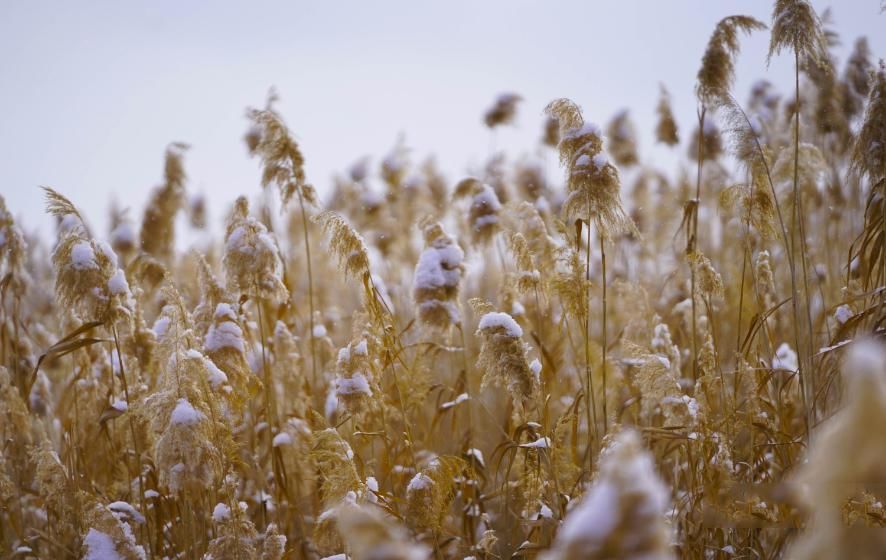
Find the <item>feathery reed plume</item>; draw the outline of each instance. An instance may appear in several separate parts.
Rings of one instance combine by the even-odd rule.
[[[468,224],[474,243],[487,243],[498,230],[499,216],[502,206],[494,189],[490,186],[474,178],[466,178],[458,183],[455,188],[455,197],[471,196],[471,202],[468,215]]]
[[[745,169],[750,182],[729,187],[720,193],[720,204],[727,208],[738,208],[742,221],[752,227],[764,238],[769,238],[775,235],[775,219],[778,211],[769,182],[770,156],[761,146],[759,137],[762,125],[757,117],[748,117],[731,96],[727,96],[718,100],[719,114],[725,123],[732,153]]]
[[[258,552],[254,544],[257,535],[255,528],[239,506],[232,508],[223,503],[218,503],[213,510],[212,518],[216,528],[216,537],[210,541],[205,558],[258,558]]]
[[[155,446],[155,460],[160,476],[160,483],[175,493],[182,492],[203,492],[218,480],[220,472],[219,465],[220,460],[219,451],[211,444],[212,436],[211,422],[205,414],[199,410],[185,397],[177,399],[169,412],[165,415],[156,417],[152,422],[160,434]]]
[[[687,259],[695,272],[698,289],[706,297],[722,297],[724,290],[722,278],[719,273],[715,270],[709,258],[699,251],[696,250],[687,254]]]
[[[251,371],[245,355],[246,345],[241,328],[237,321],[237,316],[232,306],[226,303],[217,303],[202,347],[208,359],[206,365],[209,369],[209,381],[212,388],[216,390],[227,384],[230,388],[230,397],[239,411],[248,398],[258,393],[261,383]]]
[[[846,64],[843,79],[843,91],[844,113],[850,121],[864,110],[864,102],[870,91],[870,74],[873,69],[873,65],[871,61],[871,51],[866,37],[859,37],[854,44],[853,50]]]
[[[755,261],[755,279],[757,287],[756,294],[757,292],[758,306],[763,311],[773,309],[776,303],[776,291],[773,271],[771,267],[770,256],[769,251],[763,250],[757,254]]]
[[[870,184],[865,210],[865,225],[857,247],[854,251],[863,260],[865,267],[865,281],[867,285],[879,286],[886,283],[886,256],[883,249],[886,244],[886,63],[881,59],[879,69],[873,76],[870,94],[863,124],[857,135],[852,154],[852,168],[867,178]]]
[[[201,193],[192,196],[188,202],[188,215],[191,227],[195,229],[204,229],[207,227],[208,215],[206,197]]]
[[[315,223],[319,224],[329,239],[331,252],[338,259],[340,267],[345,274],[358,278],[369,275],[370,267],[366,244],[362,236],[357,232],[339,215],[328,210],[318,215],[313,219]]]
[[[483,315],[479,322],[477,335],[483,340],[477,363],[479,370],[484,372],[481,389],[493,384],[506,388],[512,397],[515,407],[520,408],[525,406],[534,398],[539,382],[536,374],[532,371],[526,358],[528,347],[522,340],[523,330],[509,314],[500,312],[491,312]]]
[[[241,196],[237,199],[234,209],[227,222],[225,240],[225,249],[223,261],[228,282],[228,289],[238,293],[275,302],[284,301],[290,296],[280,277],[282,267],[276,242],[265,226],[255,218],[249,215],[249,206],[246,198]]]
[[[354,461],[354,453],[351,447],[339,434],[334,428],[313,431],[313,444],[310,454],[321,480],[321,497],[327,506],[338,503],[350,492],[358,492],[362,486]]]
[[[541,280],[541,275],[539,271],[535,266],[529,245],[525,237],[522,233],[517,232],[512,234],[508,240],[508,245],[515,259],[518,271],[517,282],[517,290],[522,293],[538,288]]]
[[[15,222],[12,215],[7,208],[4,198],[0,194],[0,271],[1,277],[10,277],[15,292],[21,292],[24,288],[27,277],[27,272],[25,267],[27,246],[23,233],[20,228]]]
[[[871,529],[861,525],[845,526],[842,512],[848,499],[858,494],[862,488],[876,493],[886,482],[886,449],[871,427],[881,425],[886,419],[886,351],[880,342],[866,340],[851,344],[843,369],[847,385],[846,406],[823,424],[799,476],[807,492],[805,500],[813,513],[810,524],[791,549],[788,557],[799,560],[811,560],[841,557],[850,549],[854,558],[874,559],[881,556],[886,544],[886,536],[881,529]]]
[[[610,439],[609,444],[601,454],[598,477],[580,502],[568,514],[559,530],[551,551],[544,556],[548,560],[608,559],[612,558],[665,560],[675,558],[670,548],[670,534],[665,516],[670,500],[670,492],[657,476],[653,457],[643,446],[640,436],[632,429],[624,429]]]
[[[567,217],[593,220],[600,235],[606,238],[625,233],[637,233],[633,223],[623,207],[619,195],[620,183],[617,170],[602,153],[603,141],[600,128],[594,124],[585,122],[579,106],[567,99],[556,99],[546,107],[545,113],[559,119],[561,136],[559,147],[561,165],[566,169],[567,183],[569,194],[563,204],[563,212]]]
[[[739,36],[741,32],[748,34],[756,30],[766,29],[765,24],[749,16],[736,15],[723,18],[717,25],[709,40],[697,78],[697,95],[704,104],[729,94],[734,78],[735,57],[739,51]]]
[[[365,339],[358,342],[353,342],[339,351],[336,366],[338,371],[335,381],[335,394],[338,401],[350,414],[357,415],[367,409],[369,399],[373,394],[371,384],[373,379],[371,362],[368,344]]]
[[[802,64],[825,64],[827,60],[827,40],[822,28],[821,20],[808,0],[776,0],[773,11],[771,37],[767,61],[785,49],[791,50]]]
[[[615,115],[608,125],[606,132],[608,151],[618,165],[626,167],[634,165],[638,162],[636,130],[627,110],[622,110]]]
[[[423,529],[439,530],[454,498],[456,493],[457,480],[461,478],[467,468],[467,464],[462,458],[451,456],[441,456],[434,459],[410,480],[406,492],[408,518],[415,527]]]
[[[497,97],[493,106],[484,114],[484,122],[488,128],[492,129],[498,126],[511,123],[516,115],[516,105],[523,99],[519,95],[512,93],[504,93]]]
[[[125,210],[120,210],[114,205],[111,211],[109,234],[110,243],[115,252],[126,260],[136,250],[137,246],[135,234],[132,224],[128,217],[128,212]]]
[[[259,157],[263,166],[261,182],[264,188],[273,183],[277,185],[284,207],[294,195],[298,197],[302,231],[302,237],[307,267],[308,299],[308,314],[311,356],[312,378],[316,383],[318,366],[314,333],[314,283],[307,210],[306,205],[315,206],[317,203],[316,191],[306,180],[303,154],[280,115],[272,107],[277,98],[276,93],[272,90],[269,94],[265,110],[259,110],[251,108],[247,110],[247,117],[253,124],[244,138],[250,155]]]
[[[539,201],[543,204],[547,202],[546,196],[546,182],[542,166],[535,163],[526,163],[522,164],[518,164],[514,179],[519,190],[527,201]]]
[[[543,127],[542,144],[555,149],[558,145],[560,140],[560,127],[558,119],[554,116],[548,115],[545,119]]]
[[[74,216],[79,221],[78,225],[62,233],[52,255],[52,261],[56,274],[56,294],[60,302],[72,309],[85,320],[106,322],[130,315],[132,303],[130,290],[124,272],[118,268],[117,256],[108,244],[94,240],[87,235],[79,213],[70,201],[51,189],[45,188],[48,212],[59,217]]]
[[[869,99],[863,124],[856,138],[852,155],[852,162],[855,169],[869,178],[869,182],[880,191],[881,199],[885,190],[880,182],[886,180],[886,64],[881,59],[879,68],[872,76]]]
[[[145,518],[125,502],[116,502],[107,507],[96,502],[85,513],[83,521],[84,525],[89,528],[83,539],[84,560],[103,560],[110,559],[133,560],[143,560],[147,557],[143,547],[137,544],[131,525],[127,522],[125,513],[119,513],[130,511],[133,517],[132,521],[144,523]],[[123,506],[115,509],[114,505]]]
[[[407,531],[390,516],[385,514],[382,509],[368,504],[360,504],[355,507],[343,508],[337,517],[336,522],[339,533],[343,536],[350,557],[354,560],[426,560],[431,552],[425,546],[411,542]]]
[[[154,189],[149,202],[145,209],[140,232],[140,246],[143,251],[163,262],[168,264],[175,249],[175,219],[184,202],[186,176],[183,164],[183,157],[188,148],[188,144],[174,143],[168,146],[165,153],[164,176],[163,185]]]
[[[693,161],[698,161],[699,153],[701,153],[702,161],[715,161],[723,154],[723,148],[720,130],[715,121],[711,118],[706,116],[703,120],[700,128],[696,127],[691,137],[688,149],[687,154]],[[699,147],[700,139],[703,144]]]
[[[423,231],[425,247],[420,256],[415,268],[413,283],[413,296],[420,322],[427,326],[439,329],[445,329],[452,325],[459,325],[461,321],[458,306],[458,297],[459,285],[464,269],[464,253],[453,238],[446,233],[440,223],[433,222],[424,226]]]
[[[274,183],[278,187],[281,198],[285,206],[295,195],[302,201],[312,205],[316,204],[316,195],[312,186],[307,183],[304,168],[304,157],[299,146],[292,136],[282,117],[273,106],[278,99],[276,92],[270,91],[265,109],[260,110],[252,108],[247,109],[247,117],[252,124],[244,138],[250,155],[259,157],[263,166],[261,183],[264,188]]]
[[[657,142],[663,143],[669,146],[676,146],[679,142],[679,137],[677,124],[671,106],[670,95],[664,86],[660,84],[660,92],[659,101],[656,108],[656,113],[658,117],[655,133]]]

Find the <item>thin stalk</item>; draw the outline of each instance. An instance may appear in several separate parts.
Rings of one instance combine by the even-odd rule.
[[[806,309],[806,315],[808,326],[808,341],[805,353],[798,345],[797,351],[801,356],[798,375],[802,381],[805,376],[811,376],[808,380],[811,384],[812,394],[814,394],[815,379],[813,373],[810,369],[813,344],[813,330],[810,306],[810,298],[808,284],[808,272],[805,248],[805,228],[803,224],[802,204],[799,186],[799,152],[800,118],[799,69],[799,52],[795,49],[795,116],[794,155],[793,188],[794,216],[798,231],[792,231],[792,241],[795,234],[800,236],[800,251]],[[806,406],[808,402],[807,389],[808,384],[804,382],[801,386],[804,402],[807,426],[812,424],[814,416],[814,409],[810,409]],[[795,325],[795,329],[799,332],[800,326],[799,320]],[[792,250],[797,251],[796,244],[792,242]]]
[[[139,482],[139,503],[143,512],[147,513],[147,505],[145,499],[145,484],[143,475],[141,461],[141,451],[133,418],[131,414],[128,415],[128,422],[133,441],[133,445],[136,456],[136,460],[137,474]],[[127,404],[127,411],[132,405],[128,389],[128,385],[123,362],[116,325],[112,323],[112,330],[124,392]],[[152,558],[154,555],[153,544],[153,540],[149,538],[149,550]],[[150,527],[146,527],[146,531],[150,534]],[[150,519],[147,515],[145,519]]]
[[[314,300],[313,279],[307,215],[305,207],[305,202],[300,190],[298,192],[299,203],[303,232],[303,239],[306,257],[308,282],[309,322],[310,333],[309,335],[311,356],[312,372],[312,387],[316,390],[317,384],[317,364],[315,348],[314,325]]]
[[[588,449],[592,448],[592,442],[596,436],[596,410],[595,399],[592,382],[590,351],[590,322],[589,297],[587,283],[583,288],[585,298],[584,313],[585,313],[584,344],[586,384],[587,400],[586,407],[588,426]],[[590,219],[587,223],[588,238],[586,252],[585,279],[588,284],[590,281]],[[580,252],[580,245],[581,235],[579,222],[576,241]],[[592,468],[592,460],[591,453],[588,453],[589,461],[589,468]]]
[[[697,143],[697,173],[695,203],[692,213],[691,225],[691,236],[688,249],[692,251],[697,250],[698,214],[700,207],[700,197],[704,151],[704,120],[706,112],[706,107],[703,103],[698,113],[699,129]],[[692,324],[692,348],[693,354],[692,369],[693,383],[697,382],[698,351],[697,330],[697,304],[696,299],[697,287],[695,267],[690,265]]]
[[[603,424],[603,431],[604,435],[608,432],[607,399],[607,317],[606,257],[603,234],[599,234],[599,241],[601,254],[602,274],[602,362],[601,366],[602,376],[602,402]]]
[[[734,106],[738,109],[752,133],[756,149],[764,168],[775,206],[785,251],[787,255],[791,278],[793,321],[795,325],[794,333],[795,343],[799,351],[799,334],[797,326],[800,322],[799,303],[799,297],[797,289],[796,269],[788,233],[772,178],[770,168],[757,136],[745,112],[735,100],[730,98]],[[805,379],[798,370],[798,376],[804,409],[807,409],[807,397],[805,389]],[[809,441],[810,422],[808,414],[804,414],[804,419],[807,445]]]

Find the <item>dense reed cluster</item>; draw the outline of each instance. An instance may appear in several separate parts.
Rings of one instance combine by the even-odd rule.
[[[186,212],[192,228],[211,228],[203,199],[188,200],[186,145],[170,144],[161,177],[138,228],[113,207],[107,236],[89,227],[84,200],[68,200],[61,184],[43,190],[58,231],[54,241],[31,235],[0,199],[0,558],[173,559],[545,559],[882,558],[886,547],[886,443],[879,432],[886,419],[886,69],[861,37],[842,69],[831,51],[836,38],[828,16],[816,14],[807,0],[777,0],[770,25],[748,16],[728,16],[717,25],[699,64],[695,130],[680,131],[664,85],[651,129],[683,162],[675,176],[646,164],[631,112],[621,110],[602,128],[575,101],[560,98],[537,110],[540,131],[537,156],[516,158],[495,152],[474,176],[445,176],[432,159],[417,163],[401,142],[373,168],[368,158],[353,164],[322,197],[308,181],[303,164],[316,147],[299,145],[270,97],[265,108],[246,111],[245,153],[257,159],[256,189],[233,202],[216,239],[184,248],[174,224]],[[757,82],[744,103],[733,90],[735,63],[745,34],[766,32],[771,29],[770,57],[793,55],[794,91],[780,93],[768,82]],[[509,92],[478,116],[490,135],[534,109]],[[564,175],[546,173],[546,157],[559,158]]]

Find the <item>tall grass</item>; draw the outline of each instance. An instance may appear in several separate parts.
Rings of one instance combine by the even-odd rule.
[[[698,129],[681,135],[664,86],[657,108],[656,139],[688,159],[674,177],[648,164],[627,110],[601,128],[571,99],[554,99],[545,110],[536,157],[491,153],[481,176],[446,178],[433,161],[415,162],[401,142],[373,169],[365,159],[335,179],[323,202],[305,176],[304,161],[317,146],[300,146],[273,103],[247,111],[246,149],[261,162],[255,190],[233,201],[222,235],[177,251],[175,217],[187,209],[186,145],[166,149],[162,184],[152,194],[138,229],[116,208],[107,236],[88,227],[89,204],[46,187],[47,210],[57,221],[55,240],[30,236],[0,199],[0,556],[14,558],[557,558],[879,558],[886,549],[886,445],[878,432],[886,417],[886,236],[886,71],[860,39],[842,70],[831,52],[835,35],[805,0],[777,0],[773,16],[770,57],[785,51],[794,56],[793,97],[785,98],[765,81],[755,84],[745,104],[733,90],[735,62],[743,35],[764,32],[765,24],[748,16],[728,16],[715,27],[697,75]],[[505,93],[479,118],[492,132],[515,121],[526,100]],[[191,205],[191,228],[207,227],[203,202]],[[564,176],[546,176],[544,160],[557,154]],[[280,214],[269,211],[270,196],[280,196]]]

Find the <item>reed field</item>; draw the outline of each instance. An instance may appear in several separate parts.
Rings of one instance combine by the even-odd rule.
[[[646,162],[630,112],[602,116],[565,97],[532,108],[515,92],[476,101],[492,147],[473,177],[414,156],[406,144],[365,147],[376,159],[348,162],[328,189],[306,175],[305,162],[318,147],[298,140],[298,124],[285,121],[274,90],[245,111],[242,154],[256,163],[255,180],[218,220],[207,219],[206,201],[189,191],[187,144],[170,143],[146,207],[125,210],[67,196],[64,183],[32,188],[57,223],[54,237],[29,234],[28,222],[0,197],[0,557],[19,559],[508,559],[886,559],[886,66],[864,38],[842,37],[853,46],[846,61],[833,54],[839,31],[805,0],[775,0],[770,22],[736,14],[719,21],[698,61],[695,126],[679,130],[668,92],[662,87],[653,133],[683,165],[667,174]],[[751,35],[770,35],[770,57],[791,61],[788,91],[759,80],[748,93],[732,88],[741,42]],[[518,116],[538,129],[537,155],[519,157],[495,150],[495,137]],[[205,243],[181,244],[182,228],[205,231]],[[109,231],[97,231],[86,218],[110,211]]]

